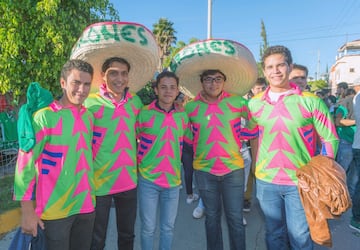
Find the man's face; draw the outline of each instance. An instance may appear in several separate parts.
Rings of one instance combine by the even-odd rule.
[[[263,85],[255,85],[251,90],[254,95],[256,95],[260,93],[266,89],[266,88],[265,84],[261,84]]]
[[[204,76],[202,81],[202,85],[205,96],[211,100],[212,99],[217,99],[220,94],[223,90],[225,82],[224,77],[223,75],[219,73],[215,73],[215,74]]]
[[[294,68],[290,73],[289,77],[291,82],[294,82],[302,91],[305,90],[305,89],[307,85],[307,81],[306,72],[300,69],[296,69]]]
[[[176,79],[172,77],[165,77],[161,78],[158,84],[155,88],[154,90],[158,97],[158,99],[160,106],[164,106],[162,105],[168,106],[173,104],[176,98],[179,93],[179,90],[177,84]]]
[[[263,68],[264,76],[266,77],[271,89],[275,92],[282,92],[289,88],[289,82],[288,82],[290,70],[292,69],[292,65],[288,65],[283,54],[274,54],[269,56],[264,60],[264,70]]]
[[[341,87],[338,87],[336,93],[337,96],[344,97],[345,95],[345,89]]]
[[[125,89],[128,85],[129,78],[128,75],[129,73],[127,65],[117,62],[113,62],[110,66],[106,71],[107,72],[103,72],[103,78],[106,84],[108,91],[116,96],[123,96]]]
[[[62,88],[64,92],[64,98],[62,98],[64,105],[68,105],[81,106],[90,93],[92,77],[90,73],[85,72],[77,70],[78,69],[73,69],[68,76],[66,80],[63,78],[61,78],[60,83]]]

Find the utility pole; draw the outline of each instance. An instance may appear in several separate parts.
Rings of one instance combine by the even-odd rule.
[[[317,70],[317,76],[316,80],[319,80],[321,75],[320,72],[320,50],[318,50],[318,55]]]
[[[212,0],[208,0],[208,20],[207,39],[213,38],[212,37]]]

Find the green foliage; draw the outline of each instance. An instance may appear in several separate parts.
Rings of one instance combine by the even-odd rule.
[[[176,45],[176,47],[170,47],[170,51],[169,56],[164,59],[162,65],[163,69],[165,69],[169,67],[172,59],[175,55],[178,52],[184,47],[187,45],[186,43],[182,41],[178,41]],[[195,42],[199,40],[195,38],[191,38],[193,39],[190,39],[189,44]]]
[[[176,35],[175,37],[176,32],[173,27],[173,22],[172,22],[165,18],[160,18],[158,22],[153,25],[153,31],[152,31],[159,46],[160,50],[161,67],[162,65],[163,67],[163,63],[169,55],[171,51],[171,48],[172,44],[175,44],[177,40]]]
[[[61,92],[59,81],[60,71],[63,65],[69,58],[72,47],[85,28],[89,25],[96,22],[110,20],[119,20],[117,12],[108,0],[89,0],[67,1],[54,0],[50,1],[45,0],[41,1],[29,0],[24,0],[20,5],[17,1],[7,0],[3,0],[0,4],[0,13],[2,13],[0,28],[0,94],[12,91],[16,99],[23,99],[26,94],[26,90],[29,83],[35,81],[40,82],[42,86],[53,92],[54,96],[58,96]]]
[[[12,200],[13,190],[14,177],[13,175],[9,175],[9,176],[0,177],[0,213],[10,210],[14,208],[20,207],[20,203],[18,201],[14,201]]]
[[[312,92],[314,92],[321,89],[325,89],[329,87],[327,82],[326,81],[321,79],[322,80],[310,81],[309,80],[308,84],[310,87]]]
[[[264,77],[263,71],[262,68],[261,62],[257,62],[258,76],[259,77]]]
[[[179,50],[187,45],[185,42],[181,41],[177,42],[177,38],[175,36],[176,32],[173,27],[173,23],[165,18],[160,18],[158,22],[153,25],[153,31],[152,31],[159,46],[160,50],[161,66],[159,70],[160,71],[169,67],[172,58]],[[136,93],[141,99],[145,106],[157,98],[152,87],[152,83],[150,82],[143,88]],[[199,39],[193,38],[190,41],[190,43],[197,41]],[[176,47],[171,46],[176,43]]]
[[[260,62],[261,60],[261,59],[265,50],[267,49],[269,45],[268,46],[267,35],[265,25],[262,19],[261,21],[261,31],[260,35],[261,35],[263,41],[261,46],[260,49]]]
[[[153,83],[150,81],[140,90],[136,93],[140,98],[144,105],[148,105],[149,104],[154,100],[156,99],[156,95],[152,86],[153,86]]]

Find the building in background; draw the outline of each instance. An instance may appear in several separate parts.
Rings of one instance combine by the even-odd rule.
[[[351,86],[358,77],[359,79],[360,71],[360,39],[343,44],[343,46],[338,49],[338,53],[336,57],[336,62],[331,68],[329,79],[329,85],[331,88],[333,93],[335,93],[337,84],[341,82],[347,82]]]

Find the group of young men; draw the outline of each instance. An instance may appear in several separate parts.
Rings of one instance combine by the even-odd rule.
[[[22,202],[22,231],[35,236],[40,229],[44,229],[49,249],[104,249],[110,210],[113,202],[115,206],[119,249],[134,249],[134,228],[138,204],[141,224],[141,249],[153,249],[157,212],[160,208],[160,236],[159,249],[171,249],[181,181],[181,156],[184,143],[191,145],[194,151],[193,164],[197,185],[204,205],[207,249],[222,250],[223,246],[221,219],[222,207],[227,221],[231,249],[246,249],[245,228],[243,224],[244,186],[244,162],[241,153],[242,140],[250,140],[255,158],[256,194],[265,217],[267,248],[273,249],[314,249],[297,188],[296,170],[307,163],[315,154],[316,138],[320,138],[322,147],[321,154],[334,158],[337,152],[338,140],[334,124],[328,109],[322,100],[315,95],[303,91],[288,79],[293,66],[290,50],[283,46],[272,46],[265,51],[262,60],[262,70],[269,84],[267,89],[248,100],[242,97],[250,89],[257,78],[257,66],[252,54],[241,44],[227,40],[211,39],[186,46],[174,58],[169,70],[157,75],[154,89],[158,98],[145,107],[139,98],[131,92],[133,84],[146,84],[131,77],[130,73],[135,68],[150,67],[147,60],[131,60],[142,52],[135,46],[129,55],[115,49],[102,54],[107,57],[100,61],[97,52],[95,58],[75,56],[64,65],[60,79],[63,95],[48,106],[34,113],[32,123],[36,136],[36,145],[28,152],[20,151],[15,176],[14,198]],[[180,109],[173,105],[181,85],[195,95],[193,100]],[[95,74],[101,73],[102,82],[97,92],[90,94],[91,83]],[[101,68],[93,67],[89,62],[96,59],[100,62]],[[130,23],[115,23],[119,30]],[[241,119],[247,120],[247,127],[241,126]],[[201,53],[203,47],[213,51]]]

